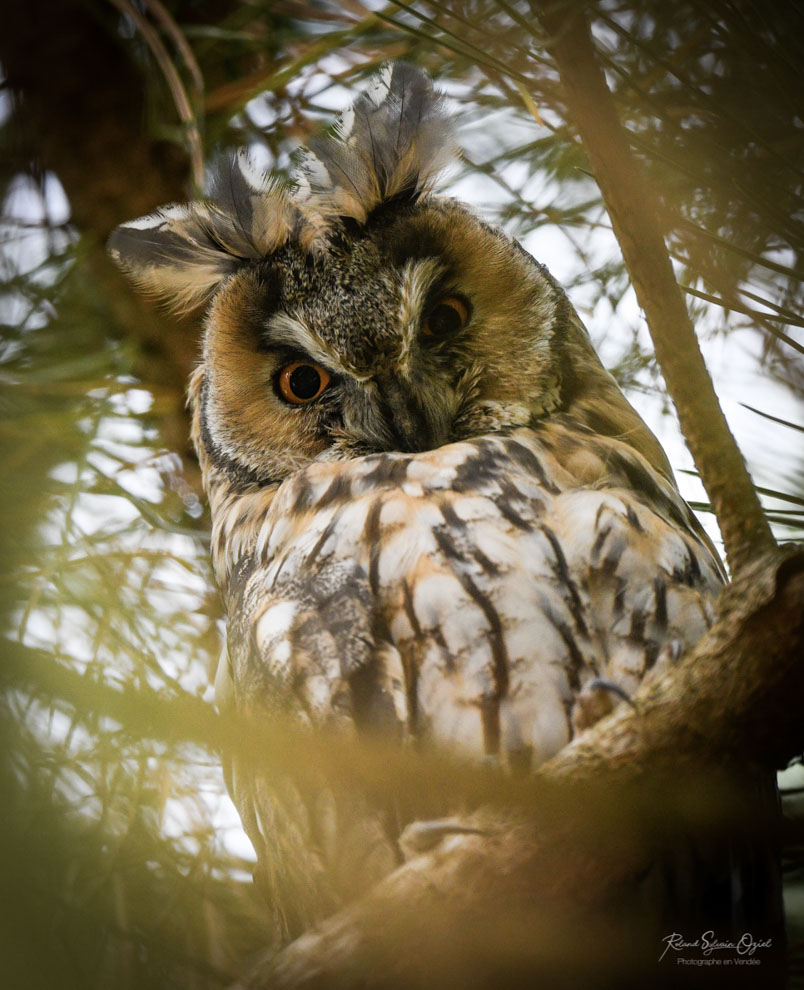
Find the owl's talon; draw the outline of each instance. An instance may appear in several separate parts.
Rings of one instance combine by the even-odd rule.
[[[636,707],[627,692],[617,684],[609,679],[597,677],[588,681],[576,697],[571,716],[573,731],[576,735],[591,727],[614,710],[617,702],[614,698],[624,701],[632,707]]]
[[[487,835],[486,831],[462,823],[456,819],[447,818],[414,822],[405,828],[398,842],[406,860],[413,858],[431,851],[437,847],[444,839],[454,835]]]
[[[677,638],[671,640],[664,645],[657,659],[657,666],[661,663],[668,663],[674,665],[680,660],[684,652],[684,644]]]
[[[586,688],[592,690],[601,690],[609,692],[615,695],[628,704],[636,710],[636,706],[627,692],[613,681],[603,678],[594,678],[587,683]]]

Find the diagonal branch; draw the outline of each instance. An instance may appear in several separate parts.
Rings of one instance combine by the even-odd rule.
[[[586,17],[578,5],[559,5],[542,0],[534,5],[550,39],[548,46],[557,65],[569,115],[580,135],[591,163],[640,304],[646,316],[660,366],[678,414],[680,425],[718,519],[731,571],[735,573],[757,555],[773,547],[774,541],[744,462],[721,409],[672,268],[658,219],[660,214],[652,190],[647,186],[633,157],[596,55]]]
[[[200,192],[204,184],[204,162],[202,142],[197,117],[180,76],[158,34],[136,7],[130,0],[108,0],[123,14],[131,18],[142,35],[161,71],[170,91],[179,116],[185,128],[187,147],[191,165],[193,183],[196,192]],[[186,49],[182,49],[182,55],[186,58]]]

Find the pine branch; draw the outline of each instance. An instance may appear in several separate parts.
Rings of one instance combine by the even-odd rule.
[[[580,10],[539,2],[536,9],[551,38],[549,46],[558,68],[569,114],[584,143],[655,346],[657,358],[678,413],[680,425],[717,516],[732,573],[736,573],[754,558],[775,544],[742,457],[720,407],[674,274],[657,217],[661,215],[632,155],[595,52],[586,17]]]

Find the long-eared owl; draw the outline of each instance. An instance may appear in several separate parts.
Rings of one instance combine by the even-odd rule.
[[[513,768],[536,767],[631,692],[653,668],[683,654],[708,628],[723,572],[709,542],[676,488],[667,460],[657,441],[599,361],[583,325],[550,273],[501,230],[482,221],[464,204],[432,194],[435,178],[454,153],[453,128],[444,100],[424,73],[404,63],[387,68],[341,119],[334,135],[311,141],[289,186],[261,173],[243,152],[218,165],[207,200],[168,207],[116,230],[110,252],[143,289],[187,310],[208,299],[202,361],[190,384],[194,439],[212,512],[212,557],[228,614],[228,650],[218,675],[219,696],[251,716],[289,710],[304,723],[383,735],[459,751]],[[228,781],[274,900],[279,927],[291,934],[395,866],[399,853],[389,819],[322,790],[313,794],[234,762]]]

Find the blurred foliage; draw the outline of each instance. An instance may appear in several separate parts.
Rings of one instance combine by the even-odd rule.
[[[205,692],[204,660],[217,650],[216,604],[207,567],[199,501],[178,476],[179,458],[161,450],[154,398],[131,379],[132,345],[109,336],[110,308],[79,276],[82,247],[76,231],[56,230],[46,243],[39,231],[33,251],[24,243],[34,232],[6,227],[4,313],[16,321],[4,337],[2,446],[4,528],[2,537],[4,626],[8,640],[4,668],[3,918],[5,986],[203,987],[224,985],[234,959],[257,944],[261,932],[246,865],[226,850],[212,823],[221,785],[216,756],[196,745],[128,732],[88,695],[92,685],[129,686],[167,700]],[[78,676],[83,690],[67,694],[59,676],[68,671]]]
[[[525,0],[347,2],[243,0],[76,4],[55,48],[57,2],[20,5],[0,47],[0,62],[9,75],[0,93],[0,388],[2,619],[7,648],[3,690],[3,984],[16,987],[221,987],[267,937],[244,846],[225,797],[215,749],[158,721],[137,733],[93,689],[134,690],[141,699],[209,704],[207,676],[218,655],[218,604],[206,558],[207,523],[183,434],[182,385],[198,337],[198,321],[172,329],[108,270],[100,248],[112,224],[159,205],[169,161],[172,190],[194,147],[205,157],[247,143],[268,167],[287,172],[297,145],[326,124],[365,77],[390,57],[423,64],[462,109],[463,159],[445,186],[517,236],[566,285],[609,366],[660,435],[667,398],[594,180],[564,108],[543,38]],[[736,429],[779,537],[801,539],[804,514],[804,461],[800,455],[803,318],[804,218],[801,66],[804,61],[804,12],[798,3],[768,5],[758,0],[663,3],[609,0],[589,9],[594,32],[623,121],[661,202],[668,245],[722,392],[736,394],[751,410]],[[109,53],[102,85],[110,107],[89,120],[55,100],[45,81],[68,73],[74,91],[99,90],[97,63],[74,53],[99,47]],[[125,107],[130,156],[110,138]],[[167,73],[141,22],[149,26],[173,69]],[[176,109],[184,98],[192,113],[191,127]],[[53,65],[62,48],[70,48],[70,65]],[[25,50],[24,72],[13,53]]]

